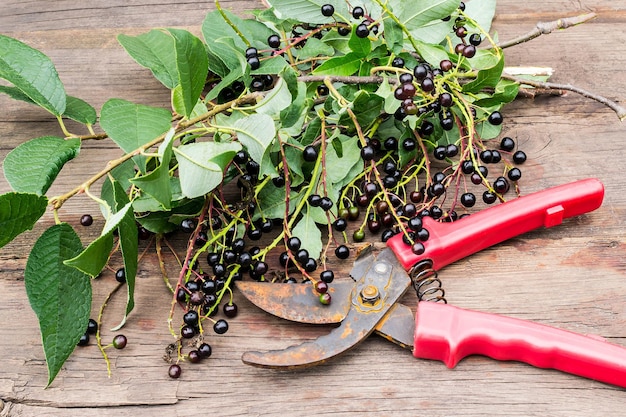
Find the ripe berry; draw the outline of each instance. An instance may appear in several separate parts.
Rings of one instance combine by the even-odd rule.
[[[112,343],[114,348],[119,349],[123,349],[125,348],[127,344],[127,339],[125,335],[120,334],[115,336]]]
[[[288,239],[287,244],[286,246],[292,251],[296,251],[300,249],[301,245],[301,240],[297,237],[293,236]]]
[[[351,33],[351,27],[347,26],[342,26],[338,27],[338,34],[342,36],[346,36]]]
[[[184,219],[183,219],[180,225],[183,232],[190,233],[194,231],[196,227],[196,223],[193,219],[188,218]]]
[[[168,370],[168,374],[171,378],[176,379],[180,377],[182,372],[182,370],[180,366],[176,364],[174,364],[170,366]]]
[[[482,41],[480,34],[476,33],[475,33],[471,35],[470,36],[469,41],[471,45],[478,46],[479,46]]]
[[[260,68],[260,61],[258,57],[256,56],[255,56],[247,59],[247,62],[252,70],[256,70],[256,69]]]
[[[117,282],[121,283],[125,283],[126,281],[125,268],[121,268],[117,270],[115,276]]]
[[[439,103],[440,103],[442,107],[449,107],[453,104],[453,100],[451,94],[446,92],[444,93],[442,93],[439,97]]]
[[[89,334],[96,334],[98,329],[98,324],[96,320],[90,318],[88,322],[87,331],[85,331]]]
[[[488,118],[488,122],[493,125],[498,125],[502,124],[503,120],[502,114],[500,112],[496,111],[494,111],[494,112],[490,114]]]
[[[424,78],[421,82],[421,89],[425,92],[430,92],[434,90],[435,86],[433,80],[430,78]]]
[[[302,155],[303,155],[303,159],[308,162],[315,162],[318,156],[318,152],[315,147],[311,145],[307,145],[304,149]]]
[[[371,146],[367,145],[360,150],[361,158],[365,161],[371,161],[375,156],[375,151]]]
[[[451,158],[457,155],[459,150],[457,146],[454,144],[450,144],[446,146],[446,156]]]
[[[440,68],[443,72],[447,72],[451,70],[453,68],[453,64],[450,60],[446,59],[440,62]]]
[[[415,67],[413,71],[416,80],[420,81],[424,80],[427,76],[428,74],[428,70],[425,65],[420,64]]]
[[[421,126],[419,130],[420,135],[423,136],[427,136],[433,133],[434,131],[434,125],[430,121],[426,120],[424,121],[423,121]]]
[[[89,226],[93,224],[93,218],[90,214],[86,214],[80,217],[80,224],[83,226]]]
[[[321,96],[326,96],[329,94],[329,90],[327,86],[323,84],[319,84],[316,89],[318,94]]]
[[[322,198],[320,195],[316,194],[311,194],[308,198],[307,200],[309,204],[313,207],[319,207],[321,203]]]
[[[316,260],[310,257],[304,262],[303,266],[306,272],[312,272],[316,270],[317,268],[317,264]]]
[[[497,198],[497,197],[494,193],[489,191],[485,191],[483,194],[483,201],[487,204],[491,204],[495,202]]]
[[[511,168],[513,169],[509,170],[507,175],[508,177],[511,181],[517,181],[521,178],[522,174],[521,170],[518,168]]]
[[[182,337],[187,339],[191,338],[195,335],[195,331],[194,328],[186,325],[181,328],[181,335]]]
[[[469,192],[461,195],[461,200],[460,198],[461,204],[465,207],[472,207],[474,206],[476,202],[476,198],[474,194]]]
[[[90,338],[90,337],[89,333],[85,332],[80,338],[77,344],[77,346],[84,346],[88,345]]]
[[[199,354],[202,358],[206,358],[210,357],[212,353],[212,349],[210,345],[206,343],[202,343],[198,348],[198,352]]]
[[[448,131],[452,130],[454,126],[454,122],[452,118],[448,117],[441,119],[440,124],[443,130]]]
[[[409,73],[403,73],[399,76],[399,80],[401,84],[412,83],[413,81],[413,75]]]
[[[514,140],[510,137],[505,137],[501,139],[500,145],[500,149],[507,152],[511,152],[515,148],[515,144]]]
[[[509,185],[508,181],[503,177],[499,177],[494,181],[493,186],[495,191],[500,194],[504,194],[504,193],[508,192],[510,186]]]
[[[197,326],[199,318],[198,314],[195,310],[191,310],[184,314],[183,319],[184,323],[192,327],[193,327]]]
[[[415,242],[411,247],[412,252],[416,255],[420,255],[424,253],[425,252],[425,248],[423,243],[419,242]]]
[[[487,149],[485,150],[483,150],[480,154],[480,160],[485,163],[491,163],[493,160],[493,155],[491,150]]]
[[[423,229],[423,223],[421,218],[416,216],[409,219],[407,225],[409,229],[416,232]]]
[[[190,350],[188,354],[188,360],[192,363],[199,363],[202,358],[197,350]]]
[[[331,270],[325,270],[320,273],[320,279],[327,284],[332,282],[334,279],[334,272]]]
[[[362,38],[366,38],[369,34],[369,30],[368,26],[364,23],[360,23],[356,28],[356,33],[357,37]]]
[[[359,19],[363,17],[364,15],[364,10],[362,7],[358,6],[352,10],[352,15],[354,19]]]
[[[395,57],[392,61],[392,66],[398,68],[400,68],[404,67],[405,63],[404,59],[400,57]]]
[[[320,208],[322,208],[322,210],[327,211],[331,209],[333,205],[333,202],[329,197],[325,196],[321,198],[320,204]]]
[[[411,151],[415,149],[417,145],[416,141],[412,138],[409,137],[404,139],[402,145],[404,150],[407,151]]]
[[[321,6],[321,12],[323,16],[329,17],[333,15],[334,13],[334,7],[330,4],[325,4]]]
[[[223,307],[223,311],[226,317],[232,318],[236,316],[238,312],[238,306],[234,303],[231,302],[226,304]]]
[[[339,245],[335,250],[335,255],[340,259],[347,259],[349,256],[350,252],[348,247],[344,245]]]
[[[527,159],[526,154],[522,151],[518,151],[514,153],[513,157],[513,161],[517,164],[523,164],[526,160]]]
[[[257,48],[253,47],[248,47],[245,52],[245,55],[246,59],[247,59],[258,56],[258,52]]]
[[[214,324],[213,329],[216,334],[223,334],[227,332],[228,330],[228,323],[226,320],[220,319],[221,320],[217,320]]]
[[[280,45],[280,38],[278,35],[274,34],[274,35],[269,36],[267,42],[268,40],[268,45],[272,48],[278,48]]]
[[[346,220],[342,218],[338,218],[333,224],[334,229],[337,231],[341,232],[346,230],[347,226],[347,222]]]

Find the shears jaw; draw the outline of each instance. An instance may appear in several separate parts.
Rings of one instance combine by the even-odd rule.
[[[328,334],[307,342],[281,350],[265,352],[245,352],[242,359],[245,363],[256,366],[269,368],[290,369],[311,366],[325,362],[355,346],[373,332],[410,286],[410,279],[404,270],[398,263],[390,249],[386,249],[380,253],[378,257],[360,258],[358,264],[360,269],[365,271],[361,277],[354,285],[353,291],[347,299],[333,301],[348,305],[349,309],[340,326],[334,329]]]

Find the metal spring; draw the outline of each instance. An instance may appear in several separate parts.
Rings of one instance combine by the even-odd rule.
[[[447,303],[445,296],[445,291],[442,287],[442,282],[438,277],[438,273],[433,268],[433,262],[429,259],[424,259],[413,266],[409,272],[411,279],[419,301],[430,301]]]

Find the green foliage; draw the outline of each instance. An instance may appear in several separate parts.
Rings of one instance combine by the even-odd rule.
[[[80,140],[76,138],[66,140],[62,138],[53,136],[45,136],[28,141],[13,149],[5,158],[3,167],[5,176],[14,191],[44,195],[54,181],[64,164],[78,155],[80,147]],[[29,169],[25,170],[26,165]]]
[[[77,255],[83,249],[80,239],[71,226],[65,223],[60,223],[49,228],[41,235],[34,245],[27,262],[25,270],[25,285],[30,304],[39,319],[42,341],[48,368],[48,385],[52,382],[86,330],[90,313],[92,293],[89,277],[78,270],[65,265],[64,261]]]
[[[36,221],[44,214],[48,201],[45,197],[30,193],[23,193],[13,192],[0,195],[0,227],[3,231],[0,235],[0,247],[4,246],[25,231],[32,229]]]
[[[472,160],[472,152],[484,148],[483,141],[499,136],[502,126],[488,123],[488,116],[516,97],[520,85],[502,78],[505,58],[488,34],[496,0],[470,1],[465,12],[459,10],[459,0],[364,0],[358,4],[341,0],[272,0],[270,9],[254,12],[254,18],[242,18],[216,4],[217,10],[207,13],[201,28],[203,40],[183,29],[154,29],[136,36],[120,35],[116,38],[132,59],[151,72],[170,94],[171,101],[158,108],[111,97],[98,112],[84,100],[67,96],[52,62],[44,54],[12,38],[0,35],[0,77],[8,82],[0,91],[15,99],[39,106],[57,116],[67,137],[47,136],[25,141],[8,154],[2,167],[13,192],[0,196],[1,247],[34,225],[51,203],[58,224],[46,230],[34,246],[26,268],[26,286],[31,304],[39,318],[51,383],[85,329],[91,303],[90,277],[97,277],[107,265],[112,249],[120,251],[126,276],[126,309],[116,329],[122,327],[135,307],[135,290],[139,253],[137,225],[159,235],[157,241],[178,228],[182,219],[203,219],[200,228],[209,239],[197,245],[191,238],[186,250],[189,259],[204,259],[207,251],[223,252],[230,240],[277,219],[283,219],[270,244],[253,256],[259,262],[290,236],[302,236],[302,245],[316,261],[325,263],[331,249],[348,240],[346,234],[334,232],[331,225],[342,210],[354,205],[367,183],[374,183],[376,191],[362,207],[362,231],[369,217],[376,218],[375,202],[406,198],[410,191],[431,185],[425,171],[432,150],[439,145],[456,145],[462,153],[449,163],[448,174],[458,180],[460,160]],[[105,136],[116,144],[124,155],[104,165],[106,169],[67,193],[49,199],[44,196],[65,164],[78,156],[82,141]],[[98,202],[106,222],[99,236],[84,248],[70,225],[61,222],[59,209],[67,199],[84,192]],[[414,79],[414,91],[407,100],[396,98],[401,79],[419,65],[426,65],[434,86],[431,92]],[[481,48],[470,58],[454,50],[457,43],[464,43],[453,30],[458,21],[482,37]],[[352,7],[362,5],[367,12],[369,36],[359,38],[354,29],[363,21],[352,17]],[[361,158],[361,148],[396,137],[400,149],[377,147],[374,159]],[[86,126],[90,135],[69,134],[61,119],[66,117]],[[184,264],[174,291],[196,276]],[[325,209],[309,202],[311,196],[327,197],[333,204]],[[301,267],[289,270],[280,273],[317,279]],[[217,296],[219,300],[229,292],[236,266]],[[320,7],[329,2],[335,7],[334,17],[322,16]],[[397,207],[390,210],[398,225],[408,220]],[[398,175],[382,172],[385,162],[396,164]],[[280,47],[269,48],[268,36],[279,35]],[[89,189],[103,177],[99,199]],[[313,147],[318,158],[303,158],[303,149]],[[418,208],[431,208],[437,199],[423,199]],[[447,93],[453,101],[442,108],[438,101]],[[258,63],[250,59],[250,47],[256,48]],[[395,176],[396,183],[385,186],[385,176]],[[457,197],[449,195],[445,203],[454,206]],[[450,67],[438,73],[443,61],[450,61]],[[412,141],[414,148],[402,146],[404,140]],[[452,120],[446,131],[443,118]],[[234,189],[240,194],[234,199],[229,197]]]

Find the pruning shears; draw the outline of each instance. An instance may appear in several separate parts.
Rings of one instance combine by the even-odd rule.
[[[245,363],[261,367],[289,369],[309,366],[325,362],[355,346],[374,332],[412,352],[414,357],[443,361],[450,369],[467,355],[480,354],[499,360],[521,361],[537,367],[554,369],[626,388],[626,348],[606,342],[603,338],[583,335],[520,319],[463,309],[439,302],[418,302],[416,313],[398,301],[411,286],[419,291],[426,277],[436,277],[436,271],[462,258],[513,237],[541,227],[551,227],[562,223],[563,219],[593,211],[601,205],[604,193],[603,183],[595,179],[584,179],[514,199],[450,223],[442,223],[424,217],[424,226],[430,234],[422,254],[416,256],[399,234],[388,240],[387,247],[376,254],[369,248],[359,254],[350,273],[355,282],[346,280],[333,283],[330,290],[333,302],[329,305],[320,304],[312,285],[274,284],[238,281],[237,286],[244,296],[260,308],[281,318],[297,322],[320,324],[341,323],[327,335],[281,350],[262,352],[246,351],[242,358]],[[422,299],[430,293],[426,290],[417,296]],[[430,297],[442,301],[443,297]]]

